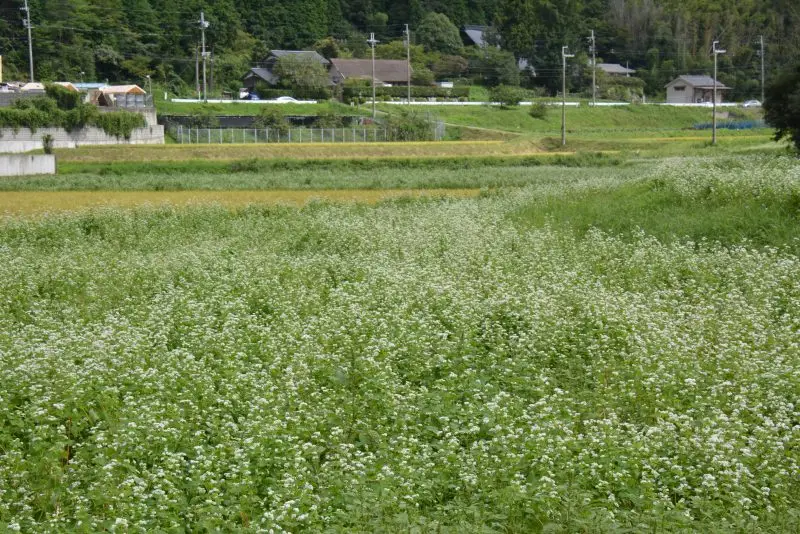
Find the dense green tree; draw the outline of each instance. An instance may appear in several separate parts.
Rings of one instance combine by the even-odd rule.
[[[462,48],[462,44],[458,28],[454,25],[446,15],[439,13],[429,13],[422,20],[416,33],[417,41],[424,46],[427,51],[436,51],[448,54],[455,54]]]
[[[295,90],[305,91],[312,90],[323,89],[329,85],[329,78],[328,73],[324,66],[311,55],[294,54],[282,57],[278,60],[274,68],[274,72],[279,78],[279,82],[281,86]]]
[[[765,100],[763,104],[765,113],[765,119],[768,124],[776,129],[775,140],[777,141],[787,137],[797,150],[800,151],[800,61],[798,63],[777,77],[766,89]]]

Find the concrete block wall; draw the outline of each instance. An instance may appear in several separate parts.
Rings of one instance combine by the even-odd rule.
[[[164,127],[160,125],[153,125],[133,130],[130,139],[119,138],[105,133],[101,128],[86,128],[72,132],[59,128],[42,128],[32,132],[24,127],[16,132],[12,129],[0,129],[0,153],[19,153],[43,148],[42,137],[49,134],[54,138],[53,147],[58,148],[74,148],[87,145],[113,145],[126,144],[130,145],[149,144],[164,144]]]
[[[12,154],[0,154],[0,176],[18,176],[52,174],[56,174],[56,160],[54,155]]]

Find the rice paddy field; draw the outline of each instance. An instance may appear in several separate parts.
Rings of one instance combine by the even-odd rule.
[[[0,532],[600,532],[798,532],[800,520],[800,161],[783,155],[720,154],[571,167],[502,165],[477,167],[252,169],[199,176],[142,171],[98,174],[86,169],[55,178],[0,182],[0,200],[21,193],[44,196],[64,188],[74,193],[225,193],[213,184],[222,180],[230,191],[342,192],[335,184],[349,181],[371,201],[233,202],[95,207],[7,213],[0,218]],[[448,195],[413,194],[423,188],[456,190],[459,182],[469,193]],[[397,198],[375,197],[389,188],[412,192]]]

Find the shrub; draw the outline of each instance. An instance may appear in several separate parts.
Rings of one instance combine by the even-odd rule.
[[[329,129],[334,128],[338,128],[342,127],[344,122],[342,117],[330,111],[323,111],[315,118],[314,123],[314,128],[325,128]]]
[[[433,72],[427,68],[423,66],[414,66],[412,72],[411,80],[413,85],[426,86],[434,84],[435,77]]]
[[[43,149],[45,154],[52,154],[54,146],[54,140],[53,136],[49,134],[45,134],[42,138]]]
[[[499,85],[491,90],[490,95],[493,102],[499,102],[502,108],[506,109],[517,106],[524,97],[525,93],[521,88],[513,86]]]
[[[540,120],[546,120],[548,109],[544,103],[540,102],[534,102],[529,110],[529,114],[532,118]]]
[[[281,110],[273,107],[265,107],[259,111],[253,122],[253,127],[261,129],[270,129],[275,130],[282,134],[289,130],[289,123]]]
[[[80,107],[83,103],[83,97],[81,93],[70,90],[62,86],[51,84],[45,86],[46,95],[56,103],[58,108],[64,110],[72,110]]]
[[[213,128],[219,126],[219,120],[216,114],[217,108],[204,106],[194,110],[190,114],[188,120],[188,126],[195,128]]]
[[[412,110],[401,110],[396,114],[390,115],[385,124],[389,133],[389,137],[396,141],[429,141],[434,139],[433,125],[428,117]]]

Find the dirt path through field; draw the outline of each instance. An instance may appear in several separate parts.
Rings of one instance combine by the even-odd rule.
[[[133,208],[137,207],[170,205],[179,206],[214,204],[234,207],[252,204],[277,204],[299,206],[315,201],[374,204],[383,200],[404,197],[446,197],[465,198],[478,196],[480,189],[427,189],[409,190],[397,189],[377,190],[314,190],[212,191],[72,191],[59,192],[45,191],[0,192],[0,215],[21,215],[84,210],[92,208],[113,207]]]

